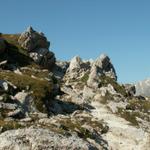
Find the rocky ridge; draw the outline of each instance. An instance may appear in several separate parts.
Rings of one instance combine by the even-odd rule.
[[[68,62],[56,60],[53,52],[49,51],[50,42],[48,42],[44,34],[36,31],[30,26],[26,31],[21,34],[12,34],[14,35],[4,34],[0,34],[0,107],[0,149],[4,150],[27,149],[35,150],[46,149],[81,149],[90,150],[113,149],[117,150],[136,149],[148,150],[150,146],[150,99],[139,95],[135,95],[136,91],[135,86],[130,84],[122,85],[117,82],[117,75],[113,65],[108,55],[102,54],[94,61],[84,61],[78,56],[76,56]]]

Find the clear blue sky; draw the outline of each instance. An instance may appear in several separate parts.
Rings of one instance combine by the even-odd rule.
[[[0,6],[0,32],[5,33],[16,33],[24,31],[30,24],[37,30],[44,32],[51,42],[51,49],[56,55],[57,59],[69,60],[75,55],[79,55],[85,59],[93,58],[94,59],[102,53],[105,53],[109,55],[115,67],[120,82],[133,82],[150,77],[150,0],[21,0],[2,0]]]

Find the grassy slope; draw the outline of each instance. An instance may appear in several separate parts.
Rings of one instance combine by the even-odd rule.
[[[46,72],[41,72],[37,74],[33,68],[38,69],[36,68],[40,69],[40,66],[36,65],[28,55],[27,51],[20,47],[20,46],[18,43],[18,39],[20,35],[21,34],[1,34],[0,37],[5,39],[6,40],[7,48],[5,53],[1,55],[0,56],[0,61],[6,60],[8,61],[8,65],[11,65],[12,64],[18,67],[21,67],[28,66],[28,67],[33,69],[33,72],[32,70],[29,72],[24,71],[22,75],[14,74],[16,73],[9,71],[11,72],[3,71],[5,70],[0,71],[0,79],[4,79],[12,83],[16,86],[17,86],[20,91],[27,88],[28,85],[30,91],[34,91],[33,92],[32,96],[34,97],[34,102],[38,109],[38,110],[42,112],[45,111],[42,107],[45,101],[46,100],[50,98],[51,93],[53,85],[52,81],[50,82],[47,81],[43,79],[42,81],[40,78],[48,77],[48,71]],[[38,75],[39,78],[35,78],[37,79],[30,77],[33,75],[35,76]]]

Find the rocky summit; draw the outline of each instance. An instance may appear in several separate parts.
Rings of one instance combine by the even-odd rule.
[[[69,61],[61,61],[56,59],[54,52],[50,51],[50,43],[43,33],[37,32],[31,26],[27,30],[20,34],[0,34],[0,150],[73,150],[149,150],[150,146],[150,98],[145,95],[140,95],[140,92],[136,92],[137,86],[130,84],[121,84],[117,82],[117,74],[109,56],[102,54],[95,60],[83,60],[78,56],[76,56]]]

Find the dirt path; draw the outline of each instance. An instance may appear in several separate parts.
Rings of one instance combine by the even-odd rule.
[[[101,104],[97,102],[93,102],[92,105],[96,109],[92,110],[92,115],[96,117],[101,120],[103,119],[108,125],[109,126],[109,130],[107,134],[103,135],[103,137],[107,142],[108,140],[109,149],[114,150],[149,150],[150,148],[150,139],[148,135],[148,133],[146,133],[142,130],[130,125],[130,123],[124,119],[111,113],[106,107],[106,106]]]

